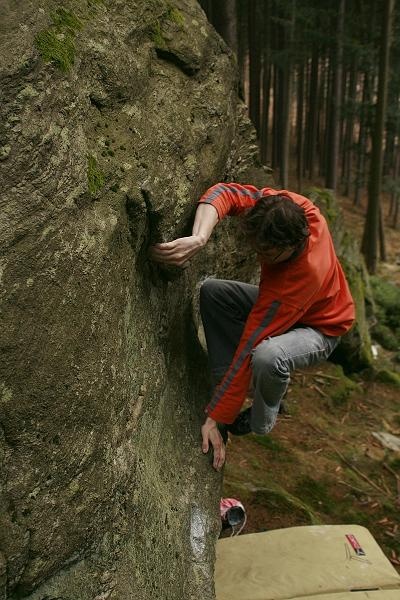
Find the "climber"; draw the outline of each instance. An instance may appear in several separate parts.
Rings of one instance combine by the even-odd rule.
[[[342,269],[336,255],[326,221],[316,206],[305,197],[285,190],[277,191],[271,188],[258,189],[251,185],[219,183],[209,189],[200,199],[196,212],[192,235],[152,246],[151,257],[158,262],[182,267],[205,246],[215,226],[227,215],[241,217],[241,228],[252,252],[262,265],[259,286],[233,281],[206,278],[200,289],[200,310],[206,338],[214,390],[211,400],[205,410],[207,416],[202,427],[202,449],[205,454],[212,445],[214,469],[221,469],[225,460],[225,438],[227,430],[235,435],[268,433],[274,426],[282,398],[286,391],[292,370],[315,364],[328,357],[351,326],[355,318],[354,304]],[[239,412],[251,386],[253,397],[252,407]]]

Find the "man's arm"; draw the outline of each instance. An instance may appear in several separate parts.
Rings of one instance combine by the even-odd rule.
[[[218,222],[218,213],[212,204],[198,204],[191,236],[176,239],[170,242],[155,244],[151,250],[151,258],[158,262],[171,265],[182,266],[199,251],[205,246],[214,228]]]
[[[156,244],[151,250],[151,258],[158,262],[166,264],[181,266],[186,262],[205,246],[211,234],[219,219],[217,209],[211,204],[200,203],[197,208],[191,236],[177,239],[171,242]],[[211,418],[207,418],[202,428],[202,449],[204,453],[208,453],[210,442],[213,448],[213,467],[217,470],[221,469],[225,460],[225,447],[215,421]]]

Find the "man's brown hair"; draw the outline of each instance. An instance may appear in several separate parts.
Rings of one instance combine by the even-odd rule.
[[[256,249],[262,253],[271,249],[298,248],[302,247],[309,235],[309,229],[304,209],[291,200],[289,197],[280,195],[262,197],[256,202],[255,206],[247,210],[243,216],[242,221],[242,228],[246,237]]]

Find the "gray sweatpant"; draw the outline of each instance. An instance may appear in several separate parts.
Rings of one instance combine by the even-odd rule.
[[[281,401],[289,384],[291,371],[297,368],[303,368],[317,363],[326,359],[336,347],[341,338],[324,335],[319,330],[298,324],[283,334],[263,340],[251,353],[252,383],[254,390],[254,399],[251,414],[251,426],[254,433],[261,434],[268,433],[274,426]],[[200,310],[205,333],[212,379],[214,386],[221,380],[231,363],[242,334],[247,318],[258,295],[258,286],[228,280],[206,279],[202,285],[200,291]]]

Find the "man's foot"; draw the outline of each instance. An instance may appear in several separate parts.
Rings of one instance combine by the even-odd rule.
[[[251,433],[250,417],[251,415],[251,406],[240,413],[232,424],[226,425],[227,430],[234,435],[240,436],[245,435]]]

